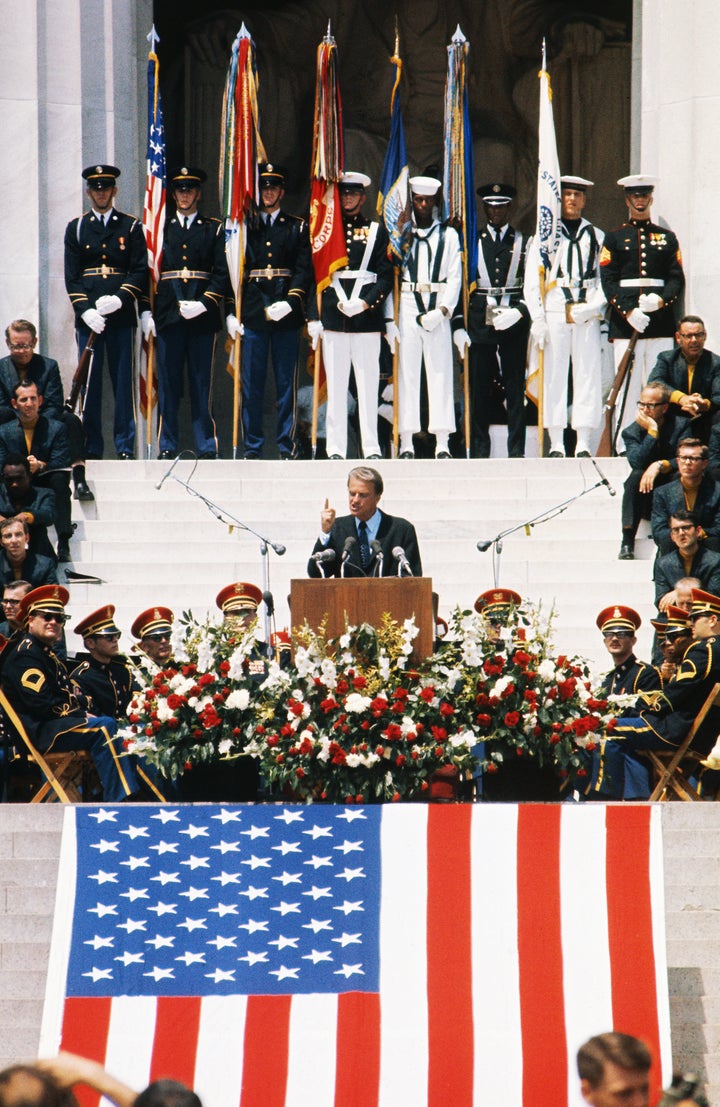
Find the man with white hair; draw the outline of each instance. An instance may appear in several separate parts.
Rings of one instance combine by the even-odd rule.
[[[452,339],[450,322],[460,294],[462,279],[461,250],[457,231],[439,221],[438,207],[441,182],[433,177],[417,176],[410,179],[413,219],[413,241],[405,261],[402,279],[399,322],[400,340],[399,406],[400,458],[414,458],[413,435],[421,430],[420,408],[421,368],[424,361],[428,396],[428,432],[436,437],[435,457],[450,458],[449,437],[455,428]]]
[[[371,179],[363,173],[345,172],[339,185],[348,260],[347,266],[334,272],[331,283],[322,293],[320,319],[313,299],[308,303],[309,329],[313,350],[321,338],[327,385],[326,446],[329,459],[343,459],[347,456],[348,387],[351,369],[354,370],[363,458],[378,459],[381,455],[378,437],[378,401],[380,345],[385,326],[383,304],[393,284],[392,266],[388,256],[389,242],[384,224],[370,220],[361,213]]]

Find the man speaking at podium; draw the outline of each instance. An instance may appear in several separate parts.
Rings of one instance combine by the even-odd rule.
[[[413,525],[404,519],[381,512],[378,506],[384,487],[381,474],[371,467],[359,466],[352,469],[348,478],[349,515],[337,517],[327,498],[321,514],[321,533],[316,542],[308,564],[308,575],[312,577],[327,576],[363,577],[403,575],[422,576],[422,568],[416,533]]]

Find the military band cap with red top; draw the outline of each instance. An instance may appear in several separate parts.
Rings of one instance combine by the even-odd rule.
[[[691,630],[691,624],[690,613],[684,609],[671,604],[666,609],[667,622],[666,625],[666,634],[670,634],[677,635],[680,631],[689,634]]]
[[[655,630],[658,639],[664,638],[666,636],[668,625],[668,621],[666,616],[664,613],[657,619],[651,619],[650,624]]]
[[[287,177],[287,172],[285,168],[274,163],[265,162],[259,164],[259,178],[260,184],[267,183],[284,185]]]
[[[256,586],[246,582],[234,582],[221,590],[216,597],[216,603],[219,609],[225,614],[236,614],[248,611],[256,611],[262,599],[262,591]]]
[[[115,605],[108,604],[88,615],[74,628],[74,633],[84,638],[99,636],[113,636],[121,633],[114,621]]]
[[[522,602],[522,597],[514,590],[502,588],[494,588],[481,593],[476,600],[474,606],[475,611],[490,619],[497,618],[505,618],[513,607],[518,607]]]
[[[596,624],[602,632],[610,630],[621,631],[630,631],[634,632],[640,627],[642,622],[641,617],[635,610],[627,606],[619,605],[613,605],[602,610],[596,620]]]
[[[28,620],[34,611],[43,611],[64,614],[65,607],[69,600],[69,591],[61,585],[53,584],[47,584],[34,589],[27,593],[21,600],[18,613],[18,621],[22,623]]]
[[[505,183],[499,182],[491,182],[476,189],[477,194],[482,200],[486,204],[491,206],[496,205],[503,205],[511,202],[517,194],[515,187]]]
[[[290,636],[286,628],[272,633],[270,637],[270,644],[273,649],[280,651],[291,650],[292,646]]]
[[[169,175],[171,186],[175,186],[181,183],[187,183],[197,187],[206,181],[207,177],[207,173],[200,168],[189,166],[181,166],[172,170]]]
[[[343,172],[338,185],[341,190],[360,189],[364,189],[370,186],[371,182],[371,178],[365,174],[353,171]]]
[[[585,192],[587,188],[594,185],[593,181],[574,175],[564,175],[560,177],[561,189],[570,189]]]
[[[131,626],[131,633],[136,638],[141,639],[163,636],[171,633],[174,620],[174,613],[168,607],[154,607],[139,614]]]
[[[121,174],[120,168],[107,164],[97,164],[95,165],[86,167],[82,172],[82,177],[87,181],[89,186],[96,188],[114,187],[118,178]]]
[[[692,604],[689,616],[692,621],[700,616],[713,614],[720,618],[720,597],[699,589],[691,589]]]

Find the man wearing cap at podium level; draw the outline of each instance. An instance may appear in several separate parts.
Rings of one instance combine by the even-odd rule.
[[[595,622],[602,634],[604,642],[615,667],[606,674],[598,690],[598,695],[602,697],[614,694],[632,694],[660,688],[661,684],[658,672],[650,665],[638,660],[633,651],[637,641],[636,633],[642,622],[640,615],[632,608],[622,605],[611,605],[600,612]]]
[[[285,461],[295,455],[295,425],[296,373],[299,329],[304,325],[306,300],[314,281],[308,229],[306,222],[281,210],[280,204],[285,193],[286,171],[279,165],[264,163],[259,166],[260,212],[248,221],[246,235],[245,276],[242,297],[242,327],[232,312],[226,319],[227,331],[233,339],[242,334],[242,381],[244,453],[246,460],[262,456],[264,441],[264,402],[268,355],[272,356],[277,408],[276,441],[279,457]]]
[[[586,794],[595,798],[626,799],[647,799],[650,793],[649,769],[647,763],[636,755],[638,750],[653,749],[671,752],[682,743],[713,686],[720,678],[720,597],[694,588],[690,619],[692,626],[692,644],[687,648],[674,676],[662,690],[642,695],[637,704],[639,715],[619,718],[609,738],[601,742],[600,750],[593,753],[591,782]],[[693,740],[692,748],[705,755],[713,748],[720,726],[720,708],[712,706]]]
[[[136,617],[131,628],[131,635],[138,640],[131,648],[128,659],[138,672],[138,679],[142,678],[148,684],[156,674],[166,669],[177,669],[176,665],[172,658],[172,649],[171,638],[174,615],[170,608],[157,606],[146,610]]]
[[[111,717],[89,713],[86,698],[73,685],[55,650],[62,637],[69,592],[61,585],[46,585],[28,592],[21,602],[19,616],[26,632],[3,665],[2,687],[10,703],[20,717],[31,739],[41,753],[85,750],[90,753],[101,781],[105,802],[116,802],[139,797],[148,782],[135,758],[124,756],[116,737],[117,721]]]
[[[562,238],[547,279],[544,301],[541,296],[539,277],[540,258],[537,245],[533,243],[526,268],[525,281],[525,296],[532,319],[532,335],[538,346],[544,349],[544,423],[550,436],[550,457],[565,457],[564,433],[571,407],[571,425],[577,434],[576,457],[589,457],[591,453],[591,437],[600,425],[602,410],[602,385],[600,324],[605,314],[606,302],[600,279],[599,260],[604,234],[583,217],[588,188],[594,183],[580,176],[561,176]],[[570,405],[568,391],[568,370],[572,370],[572,401]]]
[[[493,381],[501,371],[508,420],[507,449],[509,457],[523,457],[525,449],[525,421],[524,414],[528,327],[528,314],[523,297],[526,241],[522,233],[509,224],[510,209],[517,189],[504,183],[494,182],[476,189],[483,202],[488,225],[479,233],[477,287],[469,298],[468,331],[464,331],[461,311],[453,319],[453,340],[462,358],[469,344],[471,419],[470,457],[490,457],[489,416]]]
[[[73,632],[82,638],[86,653],[76,655],[77,666],[72,670],[72,679],[89,699],[94,710],[104,715],[109,715],[117,719],[124,718],[127,706],[132,696],[134,674],[125,658],[119,652],[119,641],[121,633],[114,621],[115,607],[111,603],[93,612],[76,625]]]
[[[218,449],[215,425],[211,409],[212,373],[216,334],[222,327],[221,308],[230,290],[225,251],[224,225],[219,219],[205,216],[198,211],[206,172],[196,167],[178,167],[169,174],[169,186],[177,211],[165,224],[161,272],[152,316],[148,301],[143,304],[141,322],[145,336],[157,332],[158,374],[160,426],[159,445],[161,459],[175,458],[179,448],[178,412],[186,363],[195,452],[201,458],[216,458]]]
[[[478,596],[474,604],[474,609],[482,618],[487,631],[487,636],[490,641],[496,643],[501,641],[503,634],[503,629],[511,623],[515,625],[517,621],[514,617],[522,602],[522,598],[520,594],[510,589],[497,587],[485,591]]]
[[[147,250],[141,223],[133,217],[115,209],[114,202],[120,170],[113,165],[88,166],[81,174],[87,183],[86,193],[91,203],[91,210],[68,224],[64,239],[65,285],[74,310],[78,352],[84,351],[91,331],[96,335],[93,359],[84,402],[83,421],[87,438],[87,458],[102,458],[104,450],[102,423],[103,364],[106,356],[115,403],[113,434],[117,455],[121,460],[134,457],[135,425],[133,386],[134,336],[137,321],[136,306],[147,293],[148,283]]]
[[[421,371],[424,362],[428,399],[428,432],[436,437],[435,458],[450,458],[449,437],[456,429],[454,402],[452,338],[450,320],[455,311],[461,291],[462,269],[460,242],[456,230],[440,222],[439,209],[441,182],[434,177],[417,176],[410,179],[413,214],[413,238],[402,275],[399,328],[400,333],[399,416],[400,458],[414,458],[413,435],[421,431]]]
[[[326,435],[328,458],[339,459],[347,457],[348,386],[351,368],[354,370],[363,458],[378,459],[381,453],[378,437],[378,404],[380,344],[385,325],[383,304],[393,285],[392,265],[388,257],[389,245],[387,232],[382,222],[372,221],[361,213],[371,179],[363,173],[345,172],[339,183],[348,265],[334,272],[330,286],[323,291],[319,322],[317,318],[317,304],[312,299],[308,305],[308,328],[314,349],[321,335],[327,386]]]
[[[255,629],[258,619],[258,608],[263,599],[263,592],[256,586],[247,582],[234,582],[222,588],[216,597],[216,605],[223,614],[223,621],[231,637],[235,632],[244,635]],[[267,660],[275,656],[269,644],[256,638],[253,646],[252,653],[248,660],[248,676],[255,681],[262,682],[267,675]]]
[[[645,175],[631,175],[617,181],[623,189],[629,217],[623,225],[607,233],[600,254],[600,271],[603,290],[610,307],[609,339],[613,343],[614,365],[618,368],[633,332],[638,332],[640,336],[635,348],[634,366],[627,390],[623,389],[617,401],[615,423],[621,430],[633,421],[642,386],[646,383],[660,353],[671,350],[676,327],[675,312],[685,284],[680,248],[675,233],[651,221],[651,209],[656,179]]]

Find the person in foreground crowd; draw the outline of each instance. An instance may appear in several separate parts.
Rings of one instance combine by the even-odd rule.
[[[33,587],[48,584],[57,583],[57,566],[54,559],[35,553],[29,549],[29,527],[21,518],[11,518],[0,521],[0,581],[5,584],[24,579],[29,581]]]
[[[640,696],[637,705],[639,715],[619,717],[612,732],[592,754],[592,776],[586,794],[593,798],[636,800],[648,799],[650,792],[649,766],[637,753],[651,748],[671,752],[682,743],[713,686],[720,678],[720,598],[698,589],[693,591],[691,615],[693,643],[686,651],[672,679],[662,690]],[[705,756],[713,746],[720,728],[720,708],[712,706],[694,738],[693,748]]]
[[[384,223],[370,220],[361,213],[371,178],[360,172],[347,172],[340,178],[339,187],[348,264],[334,272],[331,283],[322,293],[319,325],[317,321],[317,305],[312,299],[308,306],[309,330],[314,345],[322,334],[322,346],[327,382],[326,442],[328,457],[337,460],[347,457],[347,397],[351,368],[355,378],[362,451],[363,458],[380,459],[381,452],[378,436],[378,403],[381,339],[385,328],[384,305],[393,283],[392,265],[389,259],[389,241]]]
[[[637,693],[662,687],[657,671],[650,665],[637,659],[633,651],[637,642],[636,633],[642,622],[640,615],[632,608],[622,605],[611,605],[600,612],[595,622],[602,634],[605,646],[611,657],[614,667],[603,678],[598,694],[602,697],[614,694]]]
[[[2,689],[40,752],[62,752],[68,750],[85,750],[90,753],[101,781],[105,802],[117,802],[147,796],[161,798],[151,784],[138,758],[125,756],[116,738],[117,722],[113,717],[89,714],[86,699],[74,687],[55,651],[62,637],[69,594],[64,587],[55,584],[33,589],[21,601],[18,619],[23,623],[25,633],[2,666]]]
[[[544,350],[544,419],[550,441],[550,457],[565,457],[564,431],[569,421],[577,436],[575,454],[579,457],[590,457],[591,438],[600,425],[602,405],[602,381],[600,324],[605,314],[606,302],[599,275],[599,259],[604,235],[583,216],[588,190],[594,183],[580,176],[561,176],[562,238],[549,272],[543,302],[539,280],[541,262],[538,243],[530,247],[525,277],[525,297],[532,320],[532,335],[538,346]],[[571,402],[569,391],[569,368],[572,382]]]
[[[171,638],[174,615],[170,608],[157,606],[144,611],[136,617],[131,628],[131,635],[138,640],[131,648],[128,659],[142,675],[147,683],[162,669],[174,667]]]
[[[2,620],[0,624],[0,635],[9,640],[14,635],[23,630],[19,618],[19,612],[21,600],[33,587],[29,581],[17,580],[3,586],[2,595]]]
[[[477,289],[470,294],[466,332],[459,312],[453,318],[453,341],[462,359],[469,345],[471,421],[470,457],[485,458],[490,456],[489,418],[493,383],[500,369],[507,412],[507,449],[509,457],[523,457],[525,450],[525,377],[529,320],[523,297],[526,245],[525,237],[509,223],[512,202],[516,194],[516,188],[501,182],[492,182],[475,190],[483,202],[487,225],[479,233],[478,246]]]
[[[88,699],[94,711],[118,719],[124,718],[132,695],[134,675],[125,658],[119,654],[119,641],[121,633],[114,621],[115,606],[109,603],[87,616],[74,628],[74,633],[82,637],[86,654],[78,654],[75,659],[77,665],[72,671],[72,679]]]
[[[359,465],[350,471],[348,478],[349,515],[337,517],[335,509],[330,507],[327,498],[321,514],[321,532],[315,544],[307,568],[309,576],[339,576],[397,575],[399,565],[403,573],[422,577],[422,568],[415,527],[405,519],[391,516],[380,510],[379,504],[384,488],[383,479],[376,469]]]
[[[1,470],[0,493],[0,522],[11,517],[19,518],[29,526],[29,548],[33,551],[55,559],[55,552],[47,533],[47,528],[55,524],[55,496],[52,489],[35,486],[31,481],[30,465],[27,457],[21,454],[7,456]]]
[[[577,1054],[577,1065],[581,1093],[586,1102],[594,1107],[650,1107],[650,1072],[652,1061],[651,1054],[644,1042],[633,1036],[613,1031],[600,1034],[591,1038],[580,1047]]]
[[[671,402],[677,410],[693,421],[692,433],[704,442],[708,441],[712,416],[720,409],[720,357],[704,348],[707,336],[703,320],[697,315],[686,315],[680,321],[675,334],[676,348],[660,354],[648,378],[648,384],[661,382],[669,389]]]
[[[130,459],[134,456],[135,428],[133,389],[134,339],[137,322],[136,306],[147,293],[148,281],[147,247],[140,221],[114,208],[120,169],[113,165],[99,164],[86,167],[81,174],[87,183],[86,193],[91,203],[91,210],[67,224],[64,244],[66,289],[74,311],[78,354],[84,351],[91,331],[96,335],[92,365],[86,388],[83,416],[88,458],[103,458],[102,414],[103,367],[106,355],[115,404],[113,435],[118,459]]]
[[[651,517],[654,490],[676,478],[678,470],[676,456],[679,442],[688,435],[690,423],[688,417],[670,408],[669,391],[660,381],[642,388],[634,421],[622,431],[622,435],[627,457],[631,470],[624,484],[621,513],[622,527],[622,541],[619,560],[633,560],[636,534],[641,519]]]
[[[698,438],[684,438],[678,443],[677,458],[679,479],[662,486],[655,491],[652,504],[651,523],[652,535],[660,555],[671,552],[670,519],[679,510],[686,509],[693,512],[697,524],[702,530],[701,540],[705,543],[706,547],[720,552],[720,483],[714,480],[708,472],[708,448]]]
[[[410,179],[413,219],[413,238],[402,275],[399,324],[400,340],[399,407],[400,458],[414,458],[413,435],[421,431],[421,377],[424,364],[428,398],[428,432],[436,438],[435,458],[450,459],[449,438],[456,425],[454,404],[452,339],[450,322],[460,295],[462,279],[462,263],[459,237],[455,229],[440,222],[439,211],[441,181],[433,177],[417,176]]]
[[[178,413],[186,364],[195,451],[201,459],[217,457],[216,429],[211,409],[213,365],[216,334],[222,327],[221,309],[230,290],[225,248],[224,224],[218,219],[204,216],[199,210],[203,184],[207,176],[203,169],[184,166],[169,172],[169,190],[176,206],[176,214],[166,221],[160,277],[152,315],[147,300],[142,303],[141,324],[146,335],[157,332],[158,376],[160,423],[160,459],[174,459],[179,449]]]
[[[278,165],[264,163],[259,166],[259,212],[256,219],[248,220],[246,235],[245,278],[242,299],[242,328],[233,313],[227,316],[226,323],[229,335],[235,340],[242,332],[242,412],[245,459],[260,458],[264,445],[264,398],[269,354],[272,359],[277,409],[276,440],[279,457],[288,460],[295,455],[295,403],[299,332],[304,322],[304,310],[313,279],[309,234],[306,222],[283,211],[280,206],[285,193],[286,171]]]
[[[119,1107],[203,1107],[200,1098],[190,1089],[176,1080],[162,1079],[154,1081],[139,1093],[111,1075],[96,1061],[62,1050],[56,1057],[38,1059],[33,1065],[21,1064],[11,1066],[0,1072],[0,1107],[77,1107],[78,1101],[72,1089],[78,1086],[89,1088]]]
[[[8,357],[0,359],[0,422],[10,421],[13,417],[12,400],[14,388],[20,382],[34,381],[43,400],[43,413],[48,417],[62,422],[67,433],[71,459],[71,465],[75,499],[82,501],[93,501],[94,496],[87,483],[85,465],[86,442],[84,429],[80,418],[65,407],[63,388],[58,365],[55,360],[36,353],[37,331],[33,323],[22,318],[11,322],[5,329],[6,343],[10,352]]]
[[[613,345],[615,367],[618,368],[633,332],[641,335],[636,345],[633,369],[616,407],[616,424],[621,430],[633,420],[641,389],[662,352],[672,350],[675,331],[675,307],[683,291],[685,282],[678,239],[672,231],[651,221],[651,210],[656,179],[645,175],[630,175],[619,180],[618,185],[623,188],[628,214],[627,222],[606,234],[600,257],[600,269],[603,291],[611,309],[609,337]]]
[[[669,533],[675,549],[657,558],[654,569],[655,602],[661,612],[669,605],[677,603],[676,582],[690,576],[695,577],[699,583],[695,586],[715,594],[720,594],[720,554],[706,547],[700,540],[701,530],[693,513],[679,508],[670,518]]]

